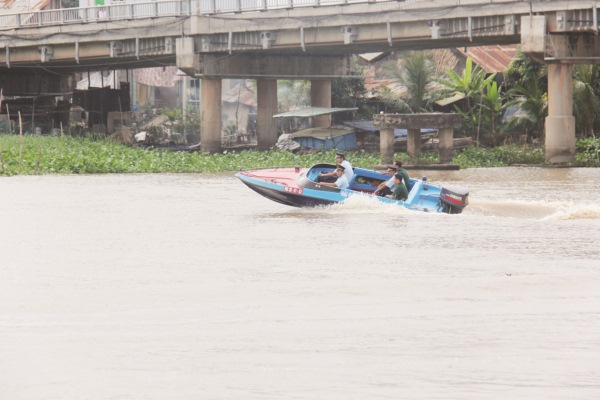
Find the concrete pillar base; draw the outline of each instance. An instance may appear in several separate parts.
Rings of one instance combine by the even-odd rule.
[[[380,129],[380,148],[382,163],[385,164],[392,164],[394,156],[394,128],[386,128],[384,129]]]
[[[549,163],[571,163],[575,161],[575,150],[576,146],[575,139],[575,118],[572,116],[550,116],[545,118],[545,160]]]
[[[417,157],[421,154],[421,146],[420,129],[408,129],[407,146],[407,152],[410,156]]]
[[[451,163],[453,155],[453,128],[441,128],[438,133],[439,137],[439,155],[441,163]]]
[[[221,143],[221,99],[222,81],[219,79],[201,79],[201,86],[201,150],[205,152],[214,153],[220,152],[222,148]]]

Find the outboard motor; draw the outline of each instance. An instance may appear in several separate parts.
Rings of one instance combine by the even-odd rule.
[[[468,203],[468,197],[469,191],[467,188],[456,186],[450,186],[446,187],[442,187],[439,199],[439,203],[441,207],[443,212],[451,214],[457,214],[461,213]]]

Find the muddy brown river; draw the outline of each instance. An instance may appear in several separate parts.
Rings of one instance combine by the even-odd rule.
[[[532,168],[491,168],[454,171],[408,171],[413,176],[427,175],[431,183],[459,184],[471,188],[470,204],[461,216],[418,213],[360,198],[338,205],[314,209],[296,209],[274,203],[249,190],[231,174],[213,176],[188,174],[0,177],[0,398],[10,400],[123,399],[313,399],[568,400],[600,399],[600,169]]]

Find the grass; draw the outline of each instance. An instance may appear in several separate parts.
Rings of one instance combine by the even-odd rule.
[[[279,166],[308,166],[321,162],[333,162],[335,158],[334,151],[323,152],[301,155],[276,150],[260,151],[225,152],[217,154],[177,152],[162,150],[131,147],[107,140],[97,140],[66,136],[58,137],[26,135],[22,139],[16,135],[0,134],[0,175],[68,174],[131,173],[210,173]],[[455,154],[453,162],[462,168],[507,166],[513,164],[544,164],[543,150],[511,145],[489,149],[478,147],[471,147]],[[578,145],[577,162],[582,165],[599,167],[597,156],[600,141],[596,139]],[[350,152],[349,159],[353,165],[359,167],[371,168],[381,163],[380,153]],[[394,159],[401,159],[406,164],[433,164],[439,161],[437,153],[423,153],[419,158],[412,158],[404,153],[397,153]]]

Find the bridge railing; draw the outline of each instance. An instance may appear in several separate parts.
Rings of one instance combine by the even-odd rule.
[[[287,9],[299,7],[315,7],[329,5],[356,3],[364,3],[387,2],[392,0],[200,0],[199,14],[212,14],[247,11],[255,11],[275,9]],[[394,0],[401,2],[417,2],[426,0]]]
[[[161,17],[190,15],[195,14],[212,14],[303,7],[313,7],[340,4],[386,2],[392,0],[163,0],[155,1],[133,0],[126,0],[126,2],[104,6],[58,9],[25,12],[9,14],[0,14],[0,31],[15,28],[57,25],[77,23],[96,22],[103,22]],[[394,1],[408,2],[429,1],[431,0],[396,0]]]
[[[139,1],[92,7],[58,9],[24,12],[12,14],[0,14],[0,30],[24,27],[29,27],[91,22],[105,22],[115,20],[124,20],[151,18],[156,17],[190,15],[196,13],[198,0],[167,0],[165,1]]]

